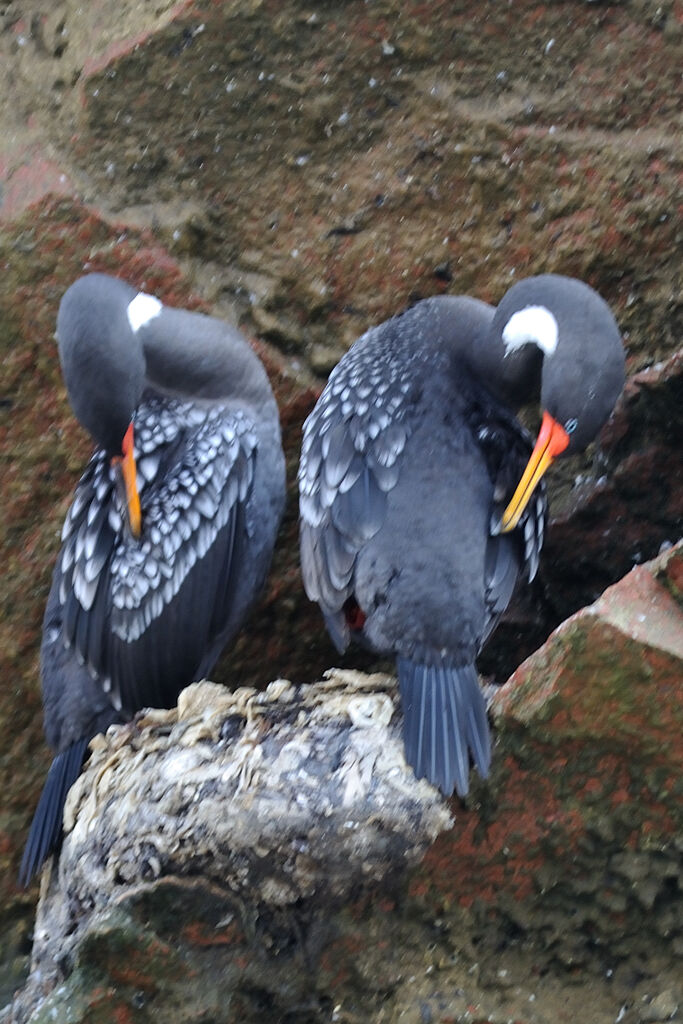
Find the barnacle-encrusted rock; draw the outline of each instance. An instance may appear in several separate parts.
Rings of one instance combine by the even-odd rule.
[[[262,692],[244,688],[233,693],[208,682],[184,690],[177,711],[153,711],[93,742],[94,753],[66,803],[65,840],[57,867],[43,878],[31,975],[2,1024],[87,1024],[172,1019],[175,1024],[260,1024],[265,1020],[328,1024],[337,1006],[339,1022],[460,1019],[509,1020],[541,1024],[557,1017],[550,984],[536,988],[537,979],[573,979],[560,996],[579,1018],[588,998],[596,1024],[613,1022],[623,1006],[651,1013],[676,1004],[683,946],[683,886],[681,837],[683,548],[680,544],[633,571],[592,605],[568,620],[492,699],[496,741],[490,778],[476,780],[450,829],[449,805],[427,783],[416,781],[404,762],[394,680],[332,669],[325,682],[300,687],[279,679]]]
[[[254,908],[284,908],[312,899],[319,907],[359,893],[365,884],[394,876],[415,863],[431,841],[453,823],[445,800],[406,766],[395,708],[395,684],[389,677],[331,670],[323,683],[299,687],[280,679],[261,691],[243,687],[233,693],[210,681],[194,684],[181,693],[177,710],[145,712],[129,725],[111,728],[106,736],[94,739],[89,763],[70,793],[65,814],[65,838],[57,866],[44,882],[34,941],[34,967],[49,977],[58,951],[62,969],[93,916],[114,905],[130,888],[164,877],[198,876]]]

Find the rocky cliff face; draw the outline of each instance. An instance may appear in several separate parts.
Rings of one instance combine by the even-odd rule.
[[[88,766],[70,792],[65,815],[65,839],[58,862],[43,877],[29,982],[5,1018],[7,1022],[146,1020],[396,1020],[415,1010],[433,1020],[508,1020],[552,1020],[554,1002],[538,978],[569,976],[584,1002],[598,998],[593,1021],[608,1019],[610,1001],[628,1021],[670,1019],[650,1015],[677,1004],[683,925],[681,858],[683,735],[683,547],[637,569],[561,626],[496,694],[491,705],[497,736],[490,780],[477,782],[468,802],[447,801],[425,781],[417,782],[404,761],[395,680],[334,670],[325,682],[298,687],[281,680],[262,691],[196,684],[181,693],[177,710],[149,712],[95,740]]]
[[[440,292],[467,292],[495,302],[514,278],[545,270],[582,276],[609,300],[625,334],[631,378],[622,403],[594,453],[555,479],[553,523],[537,585],[511,610],[481,661],[499,683],[564,619],[680,533],[683,493],[679,451],[681,431],[680,279],[676,216],[681,174],[676,151],[681,24],[673,3],[498,3],[296,2],[56,2],[47,10],[12,0],[0,7],[0,297],[2,520],[3,589],[0,621],[1,719],[0,948],[8,993],[27,955],[35,894],[18,895],[12,885],[30,815],[49,760],[41,735],[37,659],[40,625],[61,519],[90,446],[68,413],[52,339],[58,298],[85,268],[117,273],[173,302],[237,319],[251,334],[270,370],[282,412],[290,482],[294,480],[301,424],[331,366],[360,331],[417,298]],[[223,683],[262,685],[279,676],[309,682],[337,660],[300,586],[296,554],[296,505],[291,497],[269,589],[255,618],[216,676]],[[603,731],[593,779],[616,778],[608,729]],[[626,810],[642,789],[618,784]],[[540,859],[557,856],[542,830]],[[551,714],[558,749],[567,739]],[[529,792],[528,779],[509,807],[515,808]],[[444,877],[455,873],[450,861],[436,860]],[[354,653],[347,665],[368,665]]]

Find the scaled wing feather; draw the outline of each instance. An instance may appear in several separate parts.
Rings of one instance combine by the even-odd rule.
[[[399,376],[394,364],[386,356],[386,334],[391,325],[385,324],[366,333],[333,371],[317,405],[305,423],[299,474],[301,563],[304,585],[309,598],[319,602],[328,620],[333,620],[354,589],[354,572],[358,551],[380,530],[386,514],[387,495],[397,483],[400,470],[400,459],[409,431],[406,413],[409,380]],[[334,632],[338,643],[341,627]]]
[[[112,469],[103,452],[97,452],[87,467],[66,520],[64,542],[60,564],[64,637],[96,674],[110,681],[111,702],[131,712],[144,705],[159,706],[174,702],[178,690],[174,680],[191,678],[213,636],[230,615],[230,582],[238,570],[246,531],[244,506],[250,492],[257,444],[252,424],[245,415],[215,407],[190,414],[186,403],[149,398],[136,413],[136,450],[144,471],[139,474],[144,534],[136,541],[122,525],[125,519]]]

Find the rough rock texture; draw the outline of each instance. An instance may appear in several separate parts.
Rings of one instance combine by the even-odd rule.
[[[0,7],[0,455],[2,466],[0,637],[0,724],[0,1002],[13,990],[28,955],[36,892],[17,894],[13,884],[28,824],[50,759],[42,738],[37,673],[38,638],[61,521],[90,446],[67,409],[52,336],[59,297],[85,268],[118,273],[166,299],[238,320],[258,341],[282,410],[290,482],[294,479],[301,425],[328,370],[359,332],[420,296],[466,291],[494,302],[514,278],[547,269],[578,275],[599,289],[612,306],[624,331],[632,382],[594,456],[556,468],[552,494],[555,516],[536,586],[514,606],[481,662],[499,683],[565,618],[681,532],[683,507],[678,440],[681,432],[680,277],[676,212],[680,193],[680,13],[672,2],[593,3],[573,0],[542,6],[534,0],[472,4],[350,0],[343,4],[272,0],[78,2],[63,0],[39,7],[23,0],[9,0]],[[260,609],[215,677],[236,687],[286,675],[298,683],[316,678],[335,659],[316,610],[302,595],[296,559],[296,503],[290,498],[271,580]],[[369,660],[353,651],[344,664],[365,667]]]
[[[4,6],[5,91],[12,97],[6,177],[8,214],[47,190],[74,188],[125,217],[135,214],[156,229],[176,252],[230,265],[223,275],[241,274],[247,304],[257,309],[266,332],[296,350],[344,344],[373,318],[388,315],[412,296],[446,288],[496,298],[510,279],[541,268],[576,273],[607,292],[642,361],[675,347],[676,272],[669,258],[675,242],[680,21],[672,3],[598,5],[575,1],[543,7],[530,0],[510,6],[487,1],[475,14],[468,4],[352,0],[342,5],[272,0],[105,4],[65,0],[43,16],[16,2]]]
[[[568,963],[584,964],[593,957],[608,965],[635,951],[645,960],[656,948],[656,936],[661,937],[661,950],[683,956],[683,587],[683,543],[652,562],[634,569],[600,598],[562,624],[493,697],[492,710],[500,741],[492,782],[482,803],[481,819],[437,842],[427,855],[419,885],[428,877],[439,892],[462,905],[494,906],[514,924],[544,933],[548,949]],[[443,868],[450,859],[461,861],[473,883],[467,892],[444,889]]]
[[[492,710],[498,736],[491,780],[477,783],[467,806],[445,800],[423,781],[417,783],[403,760],[393,679],[333,670],[326,682],[302,688],[280,680],[261,692],[200,683],[183,692],[177,712],[150,712],[98,739],[86,770],[71,791],[65,817],[66,837],[56,871],[45,873],[35,933],[32,975],[5,1021],[205,1020],[361,1020],[522,1021],[534,1024],[556,1019],[554,988],[563,973],[592,1005],[590,1021],[678,1019],[683,940],[683,543],[627,577],[561,626],[494,697]]]
[[[404,875],[441,831],[453,823],[445,801],[426,782],[417,782],[403,759],[391,678],[333,671],[327,682],[299,689],[284,681],[272,683],[264,692],[242,688],[233,693],[213,683],[196,684],[182,692],[177,711],[144,713],[131,724],[96,740],[88,767],[71,791],[65,813],[65,837],[55,879],[45,878],[35,932],[32,969],[40,987],[52,987],[63,972],[70,973],[85,935],[97,934],[102,916],[109,923],[111,909],[142,884],[171,877],[183,891],[182,878],[195,878],[194,891],[204,898],[213,889],[248,914],[277,914],[296,907],[303,919],[324,907],[328,912],[363,893],[374,882]]]

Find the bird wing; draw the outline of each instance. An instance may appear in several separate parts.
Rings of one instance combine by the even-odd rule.
[[[136,415],[136,455],[144,531],[138,540],[130,535],[111,463],[103,452],[96,452],[79,485],[64,525],[63,545],[56,571],[60,574],[59,599],[63,611],[62,630],[65,639],[110,694],[113,705],[131,713],[143,706],[171,706],[182,686],[190,682],[230,616],[232,595],[247,538],[246,505],[252,482],[258,446],[251,422],[244,414],[158,398],[147,400]]]
[[[320,604],[335,642],[342,651],[348,643],[349,631],[340,609],[352,594],[356,558],[363,545],[377,533],[385,520],[387,495],[398,481],[401,455],[410,431],[406,416],[411,382],[409,375],[400,375],[387,353],[386,324],[367,332],[335,368],[314,410],[305,422],[299,471],[301,564],[304,586],[310,599]]]
[[[509,602],[522,572],[531,581],[537,572],[547,519],[547,494],[545,480],[541,481],[515,529],[505,534],[498,532],[501,516],[514,491],[528,461],[533,445],[532,437],[521,425],[514,415],[499,405],[489,406],[484,402],[476,432],[486,459],[494,490],[485,566],[485,595],[488,617],[483,640],[490,635]]]

